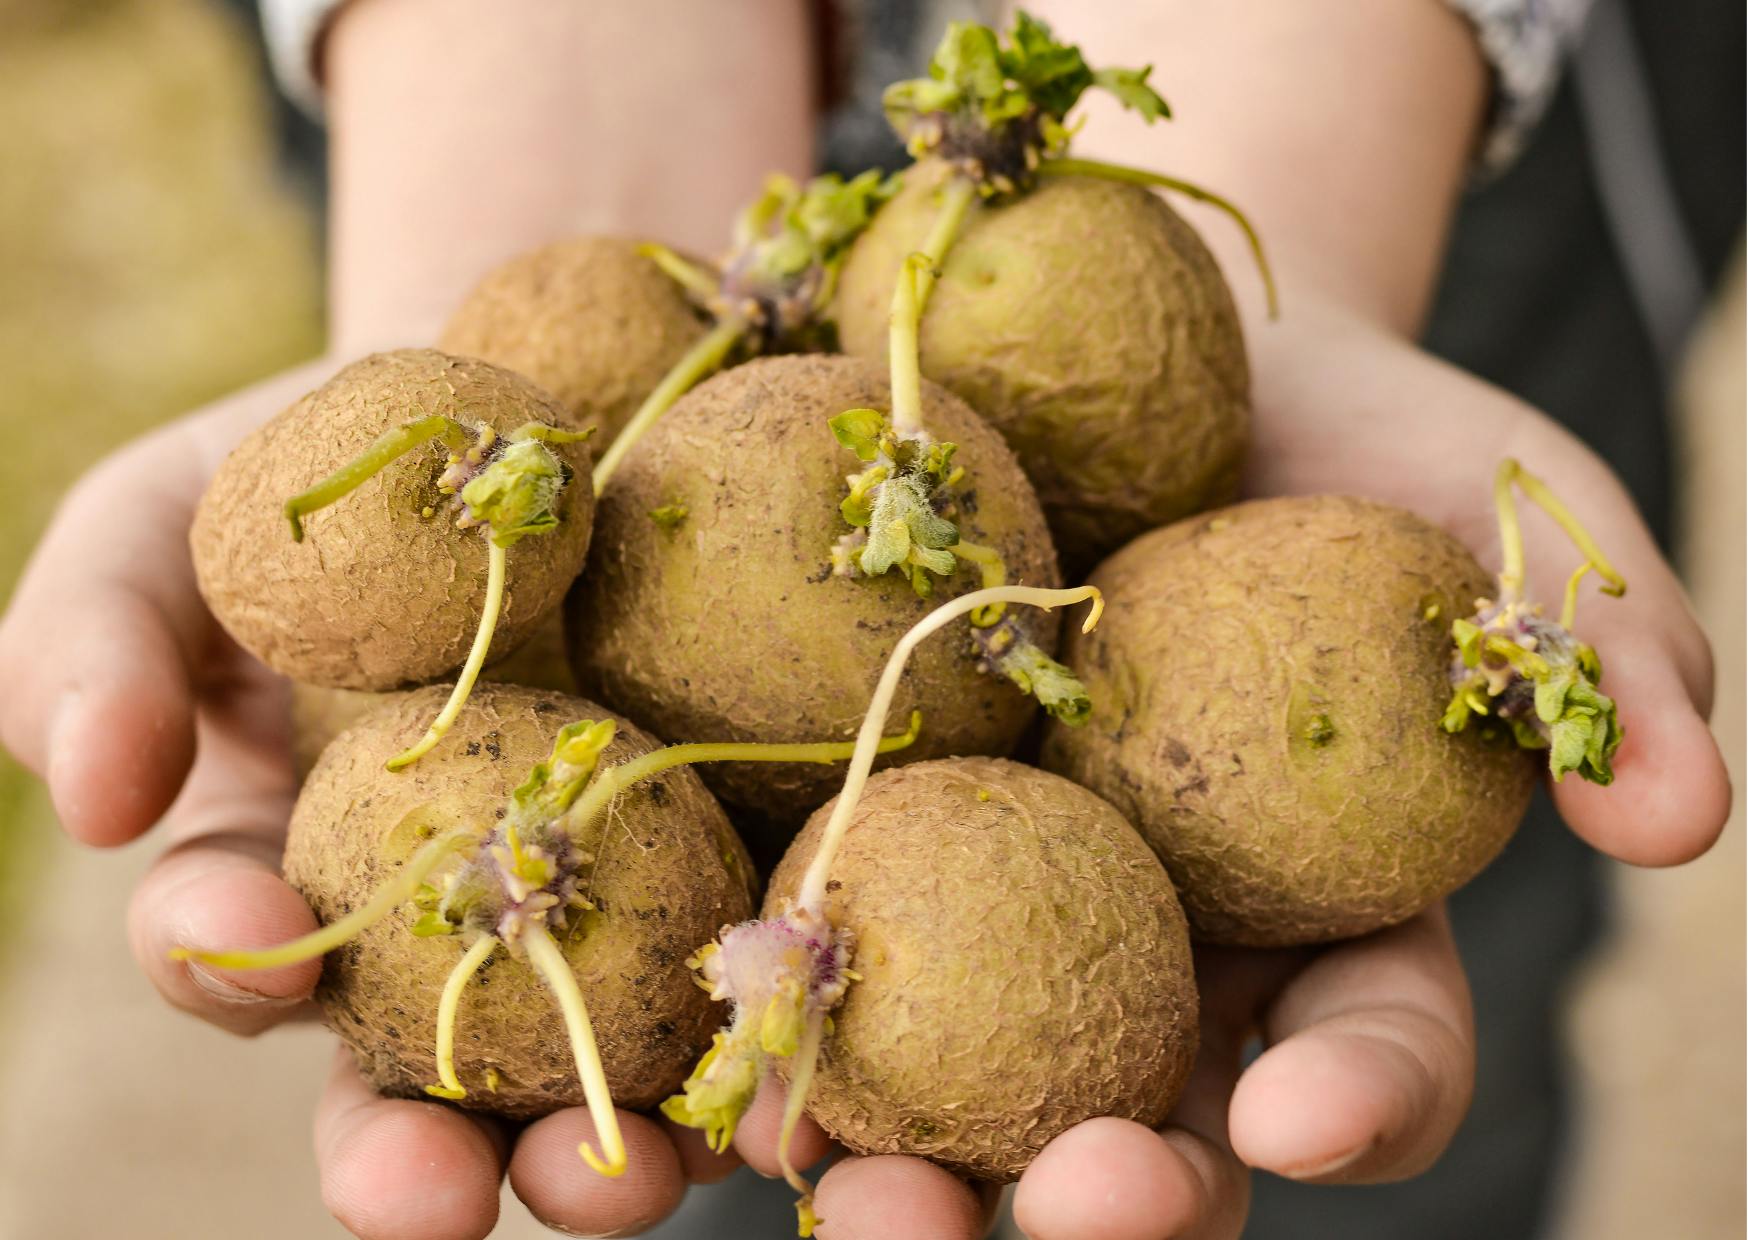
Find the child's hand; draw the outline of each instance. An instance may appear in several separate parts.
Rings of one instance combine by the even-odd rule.
[[[1031,1240],[1237,1240],[1244,1224],[1251,1166],[1317,1183],[1369,1183],[1405,1178],[1427,1168],[1443,1149],[1465,1114],[1474,1082],[1474,1039],[1468,990],[1441,906],[1397,928],[1319,952],[1203,949],[1196,960],[1202,1003],[1202,1049],[1184,1097],[1166,1126],[1157,1133],[1131,1121],[1095,1118],[1067,1131],[1044,1149],[1018,1183],[1014,1217]],[[815,1193],[822,1240],[975,1240],[984,1233],[993,1198],[919,1158],[847,1158],[827,1170]],[[769,1082],[737,1131],[734,1145],[752,1167],[774,1174],[782,1089]],[[831,1144],[813,1123],[803,1119],[793,1150],[798,1165],[824,1157]],[[1240,1057],[1247,1038],[1260,1032],[1270,1049],[1241,1074]]]
[[[248,1036],[312,1012],[320,961],[260,972],[234,973],[167,958],[175,945],[256,947],[284,942],[316,929],[307,902],[279,878],[279,861],[296,788],[290,753],[288,684],[232,644],[206,610],[196,589],[187,542],[192,511],[213,470],[242,435],[327,378],[338,363],[326,358],[270,380],[133,443],[96,467],[70,492],[39,547],[0,625],[0,740],[46,780],[61,821],[72,836],[96,847],[126,844],[161,820],[168,847],[134,894],[129,919],[131,943],[143,970],[170,1004],[230,1031]],[[705,1151],[699,1133],[621,1112],[632,1167],[620,1180],[603,1180],[576,1158],[577,1142],[591,1127],[582,1109],[559,1112],[512,1136],[507,1125],[437,1104],[384,1099],[370,1091],[341,1050],[315,1121],[325,1203],[359,1236],[450,1240],[484,1236],[495,1221],[503,1173],[540,1219],[582,1234],[625,1233],[657,1222],[676,1206],[687,1182],[719,1179],[739,1163]]]

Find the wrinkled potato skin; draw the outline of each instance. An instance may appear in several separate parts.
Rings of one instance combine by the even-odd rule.
[[[629,1108],[650,1107],[678,1087],[726,1014],[696,986],[684,959],[726,924],[750,916],[755,880],[746,854],[722,810],[688,768],[666,771],[622,795],[588,847],[597,859],[583,888],[597,910],[572,916],[573,933],[558,936],[584,996],[615,1102]],[[491,821],[510,793],[549,753],[558,729],[580,718],[605,718],[610,712],[585,700],[519,687],[482,684],[447,737],[424,759],[397,775],[383,771],[384,761],[416,736],[444,699],[438,686],[393,697],[330,746],[305,785],[293,815],[285,857],[285,877],[326,924],[358,906],[425,842],[420,833]],[[458,937],[417,937],[408,930],[418,912],[409,904],[327,956],[317,995],[328,1023],[355,1052],[362,1072],[376,1089],[391,1096],[423,1097],[423,1086],[437,1082],[434,1048],[441,987],[466,948]],[[501,946],[464,990],[457,1022],[456,1067],[468,1094],[462,1105],[524,1119],[585,1102],[559,1011],[537,973]],[[654,740],[624,722],[602,761],[611,766],[658,747]],[[495,1093],[485,1086],[488,1067],[501,1077]]]
[[[1094,716],[1083,729],[1049,728],[1042,763],[1105,797],[1137,825],[1170,870],[1198,941],[1258,946],[1310,944],[1354,936],[1404,921],[1471,879],[1503,848],[1527,809],[1536,762],[1490,726],[1450,736],[1439,725],[1450,696],[1451,623],[1492,585],[1467,549],[1412,513],[1354,498],[1322,496],[1257,501],[1184,521],[1140,538],[1099,566],[1091,581],[1105,592],[1107,609],[1098,631],[1069,639],[1066,653],[1092,693]]]
[[[921,599],[896,571],[874,579],[832,576],[830,551],[849,527],[838,513],[847,475],[862,466],[832,435],[827,420],[849,408],[890,406],[885,373],[854,359],[804,354],[755,360],[706,381],[675,406],[630,453],[602,498],[593,561],[566,605],[568,647],[579,685],[666,739],[807,742],[853,738],[895,641],[941,602],[979,587],[979,576],[969,566],[936,581],[933,599]],[[979,670],[967,629],[954,625],[922,645],[912,659],[891,713],[897,731],[913,708],[923,714],[921,739],[886,762],[1011,750],[1035,710],[1032,701],[1009,682]],[[1010,582],[1054,587],[1060,580],[1047,529],[1033,492],[1000,438],[958,400],[933,384],[924,384],[925,423],[937,438],[959,444],[964,538],[995,547],[1005,558]],[[792,828],[842,784],[842,765],[728,763],[703,768],[704,780],[722,797]],[[1055,650],[1058,615],[1020,607],[1019,619],[1034,643]],[[652,508],[677,502],[688,508],[684,522],[670,533],[649,517]]]
[[[964,399],[1008,439],[1045,506],[1063,563],[1075,579],[1105,554],[1141,532],[1233,499],[1249,435],[1249,377],[1240,320],[1218,266],[1195,232],[1156,194],[1135,186],[1082,177],[1046,177],[1023,198],[1008,205],[974,207],[946,260],[921,325],[920,354],[923,373]],[[894,282],[905,254],[920,247],[933,221],[942,165],[925,163],[906,175],[905,187],[859,238],[843,268],[835,307],[844,352],[880,363],[887,357],[888,316]]]
[[[1185,919],[1162,866],[1114,808],[1077,786],[1028,766],[1002,759],[962,758],[917,764],[884,772],[871,779],[831,871],[826,915],[855,935],[852,982],[826,1039],[808,1103],[808,1113],[857,1154],[916,1154],[976,1180],[1012,1181],[1051,1138],[1084,1119],[1110,1114],[1157,1126],[1176,1102],[1196,1054],[1198,1001]],[[776,916],[794,898],[831,810],[816,812],[773,876],[763,915]]]
[[[480,358],[523,374],[558,399],[582,425],[596,424],[595,451],[602,452],[644,399],[707,329],[680,286],[637,250],[637,242],[620,237],[582,236],[554,242],[504,262],[475,286],[447,324],[438,346],[446,352]]]
[[[471,646],[486,594],[488,542],[480,531],[455,528],[451,499],[436,488],[448,451],[436,440],[402,457],[335,504],[305,517],[303,542],[293,542],[282,505],[353,458],[386,432],[434,413],[505,434],[531,421],[576,430],[570,414],[527,380],[501,368],[424,348],[374,354],[352,365],[244,439],[219,468],[196,510],[190,541],[199,587],[212,612],[238,643],[274,670],[306,685],[379,691],[429,681],[459,670]],[[581,443],[550,445],[572,475],[558,502],[559,527],[522,540],[508,550],[507,587],[492,649],[506,653],[521,644],[558,605],[587,558],[594,506],[589,445]]]

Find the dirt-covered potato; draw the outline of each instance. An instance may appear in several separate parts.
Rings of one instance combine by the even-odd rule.
[[[1140,532],[1232,499],[1249,434],[1248,372],[1239,319],[1218,266],[1193,229],[1152,191],[1110,180],[1052,176],[1011,204],[974,207],[946,259],[921,323],[920,349],[922,372],[965,400],[1005,436],[1044,503],[1065,567],[1082,570]],[[878,362],[887,357],[887,327],[895,279],[906,253],[920,248],[934,220],[945,165],[925,162],[907,172],[904,187],[857,240],[842,271],[835,311],[844,352]]]
[[[334,503],[302,518],[303,540],[295,541],[285,513],[286,502],[355,459],[385,434],[427,418],[448,418],[477,443],[488,429],[495,437],[477,462],[458,467],[473,474],[508,455],[510,433],[529,424],[575,429],[574,416],[525,378],[487,363],[422,348],[372,355],[348,367],[246,438],[222,464],[196,510],[190,541],[201,594],[231,636],[270,667],[298,682],[332,687],[379,690],[423,682],[454,672],[466,659],[488,595],[488,545],[479,529],[457,529],[457,494],[442,489],[446,473],[454,479],[449,447],[436,437],[399,457]],[[586,442],[537,444],[561,465],[566,481],[553,500],[556,525],[507,549],[506,591],[491,650],[500,655],[521,644],[558,605],[586,559],[594,509]]]
[[[447,352],[480,358],[523,374],[566,405],[580,424],[598,426],[595,448],[598,454],[623,427],[636,408],[707,329],[703,320],[678,283],[637,250],[637,242],[619,237],[581,236],[557,241],[508,260],[488,274],[453,313],[438,343]]]
[[[1113,1114],[1151,1125],[1161,1122],[1183,1088],[1197,1047],[1197,998],[1186,923],[1170,881],[1146,845],[1113,807],[1079,786],[1029,766],[1001,759],[961,758],[914,764],[872,777],[830,870],[825,916],[852,938],[854,979],[832,1017],[808,1100],[808,1113],[858,1154],[916,1154],[978,1180],[1013,1181],[1049,1139],[1084,1119]],[[819,810],[773,874],[763,916],[778,917],[794,900],[830,810]]]
[[[630,1108],[650,1106],[678,1084],[722,1017],[693,981],[685,958],[723,924],[751,913],[753,877],[743,848],[719,806],[690,770],[674,768],[623,792],[574,857],[577,885],[593,909],[574,911],[557,938],[585,999],[615,1102]],[[398,775],[384,772],[384,762],[443,700],[438,687],[392,697],[330,746],[304,786],[292,819],[285,858],[285,875],[326,924],[356,909],[428,839],[473,822],[490,824],[537,763],[546,762],[562,725],[612,715],[589,701],[525,688],[482,683],[446,739],[417,765]],[[406,905],[327,956],[317,996],[329,1023],[354,1051],[367,1080],[386,1095],[418,1097],[439,1078],[434,1051],[440,993],[464,951],[459,936],[414,934],[418,909]],[[526,961],[500,947],[464,986],[456,1018],[455,1070],[467,1093],[461,1104],[524,1119],[583,1102],[571,1044],[550,992]],[[653,740],[622,721],[600,763],[608,767],[658,747]]]
[[[1504,846],[1527,808],[1535,767],[1494,721],[1453,736],[1440,727],[1451,693],[1451,622],[1491,587],[1486,573],[1457,541],[1410,512],[1354,498],[1323,496],[1258,501],[1190,519],[1139,538],[1100,566],[1090,581],[1105,592],[1107,613],[1098,630],[1065,643],[1094,703],[1091,721],[1081,729],[1050,728],[1043,764],[1106,797],[1140,829],[1170,870],[1197,939],[1263,946],[1312,943],[1357,935],[1405,920],[1474,877]]]
[[[850,738],[862,717],[892,643],[932,607],[896,572],[872,578],[833,575],[832,547],[848,530],[837,507],[855,460],[835,439],[827,420],[855,407],[888,407],[888,382],[877,368],[855,359],[809,355],[755,360],[706,381],[678,403],[632,452],[600,501],[595,549],[585,582],[567,601],[567,640],[579,685],[669,740],[718,739],[776,742]],[[999,436],[950,393],[924,385],[925,422],[937,439],[956,442],[969,474],[957,485],[963,537],[998,550],[1012,582],[1056,586],[1056,560],[1036,497]],[[1033,712],[1033,701],[1003,678],[980,671],[970,636],[931,643],[918,652],[898,697],[894,718],[922,711],[922,738],[892,761],[1011,750]],[[748,766],[730,763],[706,769],[705,781],[724,798],[793,825],[836,790],[842,773],[821,765]],[[1029,610],[1017,619],[1024,633],[1047,653],[1055,648],[1058,618]],[[975,570],[936,579],[935,601],[969,592],[980,584]]]

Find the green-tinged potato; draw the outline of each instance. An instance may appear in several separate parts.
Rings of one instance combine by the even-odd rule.
[[[857,407],[889,408],[889,387],[882,371],[853,358],[806,355],[758,359],[712,378],[687,395],[640,441],[602,497],[589,582],[566,602],[568,647],[580,686],[669,740],[796,742],[853,737],[893,643],[937,603],[979,587],[979,574],[968,566],[935,581],[935,598],[927,601],[896,571],[873,578],[832,575],[833,544],[850,530],[839,513],[846,475],[863,466],[835,440],[827,419]],[[963,537],[1000,551],[1012,583],[1057,586],[1055,555],[1034,493],[999,436],[950,393],[924,383],[924,420],[936,439],[955,442],[968,475],[958,486]],[[894,703],[893,719],[922,711],[921,739],[888,762],[1011,750],[1033,713],[1033,701],[1007,680],[980,670],[967,629],[954,629],[918,649]],[[814,764],[724,764],[705,769],[705,781],[723,797],[791,828],[841,784],[842,771]],[[1026,635],[1048,654],[1056,646],[1057,616],[1022,608],[1018,620]],[[657,508],[684,516],[657,521]]]
[[[825,915],[853,936],[853,980],[833,1016],[809,1096],[808,1111],[829,1133],[858,1153],[919,1155],[977,1180],[1012,1181],[1051,1138],[1082,1120],[1111,1114],[1156,1126],[1179,1097],[1196,1053],[1198,1004],[1186,923],[1169,878],[1145,844],[1112,806],[1071,782],[1002,758],[960,758],[916,764],[878,774],[869,783],[831,869]],[[795,897],[830,810],[815,813],[772,877],[763,915],[778,917]]]
[[[685,958],[723,924],[749,915],[753,877],[743,849],[721,809],[690,770],[673,768],[624,793],[582,844],[592,858],[578,876],[593,911],[574,912],[558,940],[583,993],[615,1102],[629,1108],[648,1107],[679,1084],[721,1017],[691,977]],[[425,758],[401,774],[385,773],[383,763],[417,733],[444,698],[438,687],[392,697],[328,748],[302,790],[292,818],[285,857],[285,875],[326,924],[357,908],[430,836],[475,822],[491,824],[509,795],[550,752],[560,727],[577,720],[613,717],[593,702],[519,687],[480,684],[449,735]],[[417,913],[407,905],[327,956],[317,996],[329,1024],[354,1051],[367,1081],[386,1095],[417,1097],[438,1080],[434,1051],[439,995],[465,948],[455,936],[418,937],[410,931]],[[463,990],[456,1025],[456,1068],[468,1106],[527,1119],[584,1101],[560,1012],[536,971],[501,945]],[[602,764],[617,764],[658,747],[654,739],[622,722]]]
[[[385,433],[434,414],[448,417],[474,433],[488,427],[501,437],[529,423],[576,429],[574,416],[521,376],[492,365],[423,348],[371,355],[347,368],[247,437],[222,464],[197,508],[190,541],[200,590],[214,614],[238,643],[275,670],[296,681],[329,687],[382,690],[436,679],[462,666],[473,640],[487,593],[487,542],[480,529],[457,529],[455,497],[438,490],[449,450],[436,438],[401,457],[330,506],[304,517],[304,540],[295,542],[283,510],[285,502],[355,458]],[[557,606],[585,560],[594,515],[588,444],[549,444],[570,479],[556,498],[557,527],[515,543],[507,552],[507,589],[491,650],[500,655],[520,645]]]
[[[1050,728],[1042,763],[1107,798],[1138,826],[1172,874],[1198,940],[1262,946],[1316,943],[1361,934],[1407,919],[1473,878],[1504,846],[1527,808],[1536,764],[1493,725],[1450,736],[1439,724],[1451,695],[1451,622],[1491,588],[1488,576],[1458,541],[1409,512],[1354,498],[1323,496],[1249,502],[1145,535],[1100,565],[1090,581],[1105,592],[1106,616],[1097,631],[1066,643],[1095,705],[1083,729]]]
[[[387,695],[371,691],[323,687],[293,683],[291,704],[294,767],[299,780],[308,775],[322,751],[333,739],[377,707]],[[547,614],[524,644],[483,668],[480,678],[489,682],[522,685],[575,696],[578,691],[563,650],[562,608]]]
[[[1158,195],[1136,186],[1082,177],[1046,177],[1033,191],[1007,205],[974,207],[948,255],[921,324],[920,353],[922,372],[964,399],[1006,436],[1044,504],[1065,567],[1080,571],[1142,531],[1232,499],[1249,436],[1248,372],[1239,319],[1217,265],[1196,234]],[[943,165],[926,163],[907,173],[905,186],[856,242],[843,268],[835,310],[844,352],[876,361],[886,358],[892,288],[905,255],[921,246],[934,218]]]
[[[473,289],[446,326],[438,345],[447,352],[482,358],[527,376],[569,408],[580,423],[598,426],[596,449],[603,450],[660,380],[707,328],[680,286],[637,250],[636,242],[618,237],[583,236],[558,241],[511,259],[494,269]]]

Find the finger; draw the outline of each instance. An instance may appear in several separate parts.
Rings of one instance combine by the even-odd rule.
[[[1467,1109],[1474,1083],[1474,1037],[1468,990],[1442,906],[1393,929],[1329,949],[1289,982],[1267,1013],[1263,1032],[1270,1046],[1239,1079],[1228,1111],[1233,1150],[1249,1165],[1303,1181],[1363,1183],[1404,1179],[1426,1169],[1446,1147]]]
[[[1166,1126],[1157,1132],[1131,1121],[1112,1118],[1092,1119],[1070,1129],[1048,1144],[1022,1176],[1014,1197],[1014,1220],[1031,1240],[1238,1240],[1248,1210],[1249,1176],[1227,1141],[1227,1108],[1239,1068],[1240,1055],[1262,987],[1292,967],[1284,953],[1231,952],[1227,969],[1207,969],[1206,953],[1198,953],[1197,976],[1216,984],[1203,998],[1201,1042],[1190,1078]]]
[[[734,1139],[734,1148],[747,1165],[761,1175],[772,1178],[783,1173],[777,1155],[786,1091],[781,1081],[773,1074],[767,1074],[761,1083],[754,1102],[737,1126]],[[791,1140],[790,1161],[796,1169],[805,1169],[817,1163],[829,1153],[832,1147],[831,1140],[812,1119],[804,1114],[800,1119]]]
[[[1626,732],[1611,785],[1601,788],[1569,775],[1553,791],[1563,817],[1579,835],[1601,851],[1636,865],[1682,864],[1708,850],[1722,829],[1731,804],[1728,774],[1705,719],[1711,705],[1713,670],[1708,642],[1691,613],[1680,583],[1664,560],[1628,493],[1609,468],[1566,432],[1539,418],[1519,419],[1506,451],[1532,470],[1540,470],[1624,576],[1628,590],[1620,599],[1601,595],[1590,577],[1583,585],[1574,626],[1575,635],[1595,648],[1603,666],[1601,689],[1615,700]],[[1582,561],[1562,530],[1534,504],[1518,504],[1527,553],[1530,596],[1557,613],[1565,579]]]
[[[496,1224],[503,1163],[501,1133],[487,1120],[439,1104],[378,1097],[359,1076],[350,1052],[340,1047],[315,1122],[315,1145],[325,1206],[349,1231],[365,1240],[477,1240],[488,1235]]]
[[[1729,776],[1716,741],[1678,669],[1673,652],[1648,619],[1614,610],[1633,598],[1601,600],[1580,621],[1579,634],[1594,644],[1603,662],[1602,690],[1615,699],[1625,735],[1613,762],[1614,782],[1602,787],[1568,774],[1553,790],[1556,806],[1573,830],[1599,850],[1630,864],[1653,866],[1679,865],[1704,853],[1714,843],[1728,818],[1731,799]]]
[[[531,1124],[520,1137],[510,1160],[509,1177],[514,1192],[544,1224],[569,1234],[601,1237],[634,1235],[663,1220],[678,1206],[686,1189],[681,1159],[660,1125],[641,1115],[619,1110],[618,1119],[628,1154],[627,1168],[620,1177],[604,1177],[587,1166],[579,1155],[579,1144],[586,1142],[599,1150],[595,1126],[584,1108],[567,1108]]]
[[[284,749],[266,741],[243,716],[274,717],[272,705],[256,700],[277,688],[264,683],[258,690],[240,688],[231,696],[231,717],[208,716],[200,726],[202,758],[167,820],[168,831],[179,841],[157,861],[133,893],[129,916],[130,943],[143,972],[171,1004],[232,1032],[254,1034],[302,1011],[322,971],[320,959],[270,970],[238,971],[169,958],[173,947],[257,949],[287,942],[314,930],[318,924],[306,901],[279,878],[279,861],[293,797],[292,778]]]
[[[193,759],[195,713],[188,669],[211,629],[196,589],[185,538],[199,487],[176,433],[161,432],[128,448],[93,471],[70,493],[30,562],[0,631],[0,678],[9,688],[0,707],[0,737],[22,762],[45,777],[58,813],[70,834],[91,844],[114,845],[139,835],[169,807]]]
[[[733,1148],[719,1155],[708,1146],[706,1134],[702,1130],[681,1125],[662,1117],[658,1121],[664,1133],[675,1147],[685,1180],[692,1184],[712,1184],[721,1181],[743,1165],[743,1160]]]
[[[987,1225],[986,1203],[971,1186],[941,1168],[917,1158],[899,1156],[849,1157],[833,1165],[817,1183],[813,1204],[820,1221],[815,1234],[823,1240],[889,1240],[900,1235],[910,1240],[979,1240]]]
[[[319,358],[137,441],[93,468],[67,496],[28,565],[0,626],[0,741],[47,782],[60,818],[73,837],[99,846],[125,842],[147,829],[173,802],[195,756],[193,670],[204,668],[219,630],[199,597],[187,544],[193,509],[225,452],[245,433],[325,377],[332,363]]]

